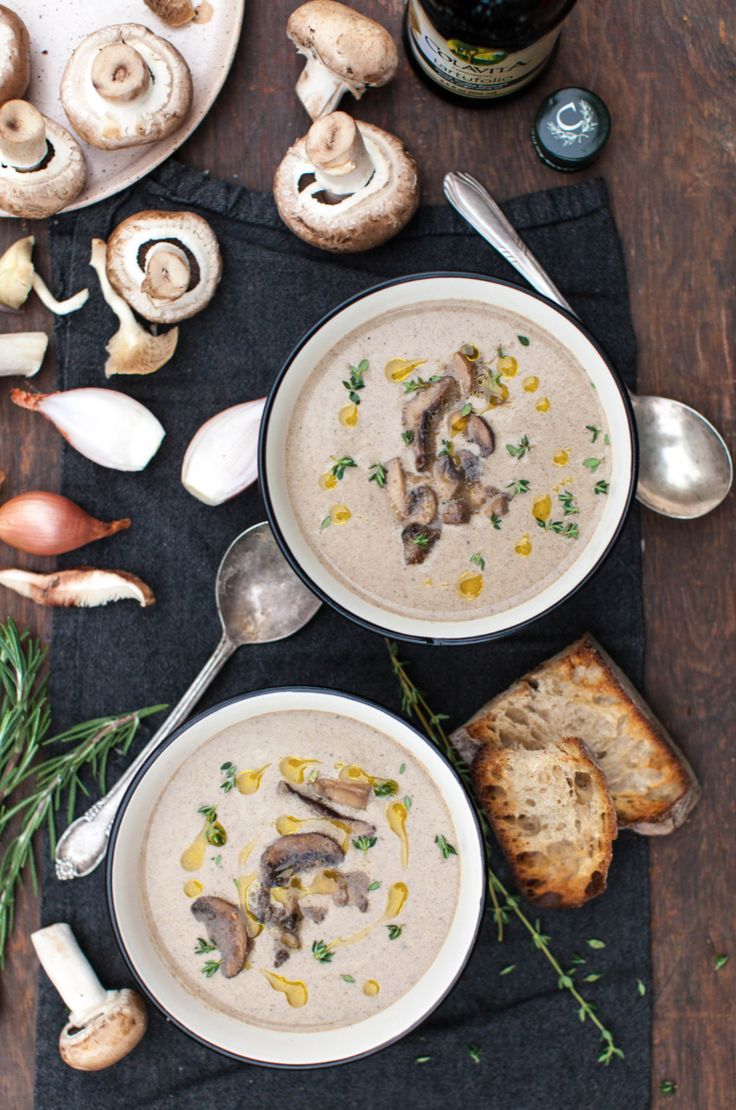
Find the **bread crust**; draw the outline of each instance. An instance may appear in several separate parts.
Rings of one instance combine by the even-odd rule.
[[[597,713],[601,722],[601,736],[586,735],[582,738],[606,771],[620,826],[645,835],[662,835],[672,832],[686,820],[699,798],[700,788],[690,764],[629,679],[589,633],[585,633],[579,640],[529,672],[506,691],[485,704],[468,722],[452,734],[452,741],[468,763],[479,760],[484,747],[498,745],[498,719],[509,706],[534,700],[540,688],[551,685],[556,687],[554,694],[544,688],[540,696],[555,701],[554,709],[560,723],[560,734],[574,732],[567,718],[582,707],[588,714]],[[616,745],[623,747],[622,734],[628,747],[627,757],[617,761]],[[608,746],[601,756],[600,749],[604,735]]]
[[[603,775],[584,743],[577,737],[566,737],[544,748],[527,750],[488,744],[483,747],[473,765],[473,776],[476,792],[511,869],[516,884],[528,901],[547,909],[579,907],[605,891],[612,854],[612,844],[618,833],[615,808]],[[563,801],[564,811],[557,807],[552,818],[548,815],[540,820],[548,835],[545,839],[528,824],[541,809],[529,809],[530,799],[521,797],[534,790],[534,780],[527,785],[525,769],[519,765],[525,756],[533,758],[537,775],[556,776],[564,783],[577,783],[580,776],[585,782],[586,803],[579,802],[573,787]],[[591,835],[580,832],[576,842],[571,837],[570,826],[574,825],[578,806],[584,804],[588,813],[588,824],[598,825],[595,850],[581,842]],[[560,854],[546,854],[544,842],[555,838],[550,829],[556,820],[568,826],[562,834],[568,847]],[[579,816],[576,826],[583,827]]]

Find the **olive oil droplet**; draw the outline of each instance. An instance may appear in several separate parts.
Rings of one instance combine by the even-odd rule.
[[[547,413],[550,409],[550,402],[548,398],[544,397],[537,403],[535,407],[538,412],[542,413]]]
[[[547,521],[550,515],[552,506],[551,498],[548,494],[534,502],[532,508],[532,514],[535,519],[544,523]]]
[[[531,393],[536,392],[539,386],[539,378],[536,376],[531,376],[524,379],[523,386],[524,391]]]
[[[518,363],[515,357],[511,356],[501,356],[498,360],[498,369],[501,374],[506,377],[514,377],[518,371]]]
[[[308,1002],[308,992],[305,982],[298,980],[290,980],[266,969],[259,969],[273,989],[284,994],[289,1005],[293,1008],[301,1008]]]
[[[378,995],[380,990],[380,985],[375,979],[368,979],[363,985],[363,994],[369,997],[374,997]]]
[[[339,419],[342,424],[347,427],[354,427],[358,422],[359,413],[358,410],[358,406],[352,403],[343,407],[339,412]]]
[[[393,802],[388,805],[386,809],[386,816],[390,829],[399,839],[401,843],[401,853],[402,865],[405,869],[408,865],[409,855],[409,842],[406,827],[408,812],[403,802]]]
[[[471,600],[478,598],[483,590],[483,575],[479,573],[470,571],[466,571],[459,577],[457,585],[457,589],[460,596],[466,599]]]
[[[553,455],[553,461],[555,465],[562,467],[566,466],[569,461],[569,452],[563,449]]]
[[[352,514],[346,505],[341,504],[332,507],[329,514],[333,524],[338,525],[346,524],[351,518]]]
[[[414,370],[426,363],[426,359],[407,360],[402,358],[393,358],[385,365],[385,375],[388,380],[399,383],[407,379]]]
[[[204,888],[202,883],[198,880],[194,879],[189,879],[183,885],[183,890],[186,896],[190,898],[196,898],[201,894]]]
[[[238,791],[244,795],[248,795],[256,793],[261,785],[262,779],[265,772],[272,764],[268,764],[258,769],[241,771],[237,776],[236,781]]]
[[[292,756],[286,756],[279,762],[279,770],[282,776],[294,784],[298,785],[303,783],[306,769],[310,765],[318,764],[321,761],[314,759],[302,759]]]
[[[180,864],[182,868],[188,871],[195,871],[201,868],[204,864],[207,845],[207,830],[208,826],[206,821],[200,832],[193,842],[183,851],[180,857]]]
[[[515,552],[519,555],[525,557],[529,556],[532,550],[532,546],[528,534],[525,534],[519,543],[515,547]]]
[[[331,471],[327,471],[320,476],[319,480],[319,484],[322,489],[327,490],[335,488],[337,484],[337,478]]]

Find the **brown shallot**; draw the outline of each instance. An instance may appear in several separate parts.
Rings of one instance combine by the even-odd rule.
[[[50,607],[91,607],[102,606],[114,601],[128,599],[136,600],[143,608],[154,604],[155,598],[149,586],[138,577],[125,571],[100,569],[89,567],[80,567],[44,574],[35,573],[17,568],[0,569],[0,584],[39,605]]]
[[[37,555],[57,555],[65,553],[128,528],[131,523],[129,518],[118,519],[107,523],[96,519],[71,500],[59,494],[45,491],[29,491],[7,501],[0,508],[0,540],[18,550]]]

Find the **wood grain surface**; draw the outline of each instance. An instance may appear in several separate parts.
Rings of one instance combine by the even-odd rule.
[[[541,83],[513,102],[482,110],[459,108],[434,95],[413,73],[404,57],[395,83],[369,93],[354,114],[399,133],[419,160],[427,202],[440,202],[442,174],[452,168],[475,174],[500,198],[581,178],[556,174],[537,161],[528,142],[529,125],[542,94],[566,83],[591,87],[606,99],[613,117],[613,136],[600,162],[589,173],[605,176],[624,245],[639,352],[640,392],[662,392],[691,403],[716,422],[734,449],[734,259],[736,7],[726,0],[581,0],[567,23],[558,58]],[[736,783],[734,674],[736,670],[736,515],[731,501],[700,522],[676,523],[646,513],[644,566],[648,647],[646,691],[652,705],[688,752],[703,782],[703,800],[685,829],[653,843],[651,875],[655,1005],[652,1101],[693,1110],[729,1110],[736,1088],[736,953],[733,919],[736,855],[733,822]],[[300,67],[283,31],[292,0],[247,0],[244,34],[232,73],[213,111],[178,156],[195,166],[256,189],[268,189],[274,168],[292,140],[306,130],[306,117],[291,89]],[[38,917],[34,900],[25,892],[19,900],[16,929],[0,984],[0,1105],[6,1110],[27,1110],[32,1104],[36,968],[28,936]],[[5,494],[58,486],[58,443],[54,429],[36,416],[11,407],[5,386],[0,393],[0,466],[7,474]],[[51,624],[44,612],[13,597],[3,597],[3,611],[46,636]],[[0,315],[2,330],[52,329],[50,316],[34,302],[21,315]],[[358,6],[399,34],[404,0],[362,0]],[[45,273],[44,226],[2,221],[0,249],[30,230],[38,236],[38,266]],[[55,381],[52,356],[33,384],[45,390]],[[3,552],[3,559],[43,570],[43,561]],[[659,1095],[659,1084],[668,1079],[678,1083],[675,1098]],[[731,952],[731,962],[717,972],[715,954]],[[143,17],[131,0],[131,18]]]

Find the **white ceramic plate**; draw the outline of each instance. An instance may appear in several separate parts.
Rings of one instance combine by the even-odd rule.
[[[193,101],[189,116],[178,130],[160,142],[116,151],[97,150],[78,138],[86,161],[87,179],[84,191],[66,210],[81,208],[111,196],[140,179],[169,157],[190,135],[209,111],[225,80],[233,60],[240,36],[245,0],[211,0],[212,18],[206,23],[170,28],[155,16],[141,0],[62,0],[11,0],[10,6],[26,22],[31,40],[31,79],[26,96],[44,114],[55,120],[74,134],[59,98],[60,80],[67,61],[76,45],[85,37],[97,29],[119,23],[140,23],[172,43],[186,59],[193,77]]]
[[[128,966],[150,998],[179,1027],[204,1044],[241,1060],[274,1066],[307,1067],[339,1063],[368,1054],[391,1044],[423,1020],[439,1003],[456,982],[473,948],[485,897],[485,871],[481,836],[475,815],[464,789],[448,763],[428,741],[401,719],[367,701],[330,690],[289,688],[252,693],[222,704],[192,720],[178,732],[145,765],[128,792],[113,827],[108,855],[107,891],[113,927]],[[315,1032],[269,1030],[238,1020],[212,1008],[191,994],[173,977],[152,942],[144,917],[139,881],[143,844],[148,818],[163,787],[188,756],[219,731],[259,714],[291,710],[309,710],[340,714],[368,725],[403,745],[422,766],[444,798],[454,821],[460,871],[460,884],[456,911],[449,933],[433,964],[407,994],[373,1017],[343,1028]]]
[[[268,399],[261,427],[259,478],[272,529],[286,556],[307,585],[342,614],[375,631],[401,638],[434,643],[472,642],[505,635],[550,611],[571,595],[598,568],[614,544],[630,507],[636,484],[636,448],[633,416],[627,394],[598,346],[574,317],[540,296],[504,282],[475,275],[446,273],[417,275],[399,279],[360,294],[329,314],[307,334],[286,363]],[[610,492],[596,530],[576,561],[539,594],[497,614],[464,620],[413,618],[397,614],[366,600],[333,575],[303,537],[288,495],[285,442],[293,406],[314,367],[343,336],[392,309],[454,299],[474,302],[515,313],[547,331],[579,361],[597,389],[597,396],[606,414],[611,436],[611,467]]]

